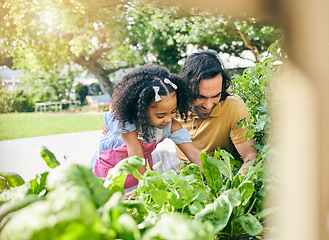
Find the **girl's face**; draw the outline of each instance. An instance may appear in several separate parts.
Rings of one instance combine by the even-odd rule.
[[[164,129],[172,120],[172,119],[176,117],[177,107],[177,101],[176,94],[177,93],[173,92],[166,96],[159,96],[161,97],[161,101],[157,102],[154,101],[149,107],[148,111],[151,125],[156,127],[160,129]]]

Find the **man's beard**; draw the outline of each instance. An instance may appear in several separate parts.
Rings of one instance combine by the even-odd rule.
[[[209,112],[205,113],[204,113],[200,110],[208,110],[204,108],[199,106],[195,106],[193,109],[193,111],[198,117],[199,118],[203,120],[208,119],[213,109],[216,105],[214,105]]]

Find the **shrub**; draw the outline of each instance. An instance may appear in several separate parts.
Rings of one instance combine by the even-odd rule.
[[[264,159],[270,145],[270,142],[268,138],[271,130],[271,120],[272,114],[269,114],[276,102],[271,91],[273,87],[273,81],[280,69],[280,64],[275,64],[283,60],[283,54],[280,45],[280,41],[276,41],[268,48],[268,55],[261,63],[257,63],[256,66],[245,69],[242,76],[235,78],[232,82],[232,88],[231,90],[243,98],[248,108],[250,117],[250,121],[243,120],[239,122],[239,125],[248,129],[247,138],[248,142],[252,138],[254,138],[256,143],[256,148],[259,152],[258,159]]]
[[[82,102],[80,103],[84,103],[86,99],[86,97],[88,94],[88,86],[84,85],[80,83],[78,83],[75,88],[76,97]]]
[[[15,89],[9,92],[3,92],[5,91],[0,92],[0,112],[2,113],[17,112],[29,112],[34,111],[34,103],[31,97],[26,93],[25,93],[23,89]]]

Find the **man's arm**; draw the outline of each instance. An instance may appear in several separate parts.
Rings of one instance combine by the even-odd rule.
[[[244,163],[239,171],[239,173],[243,173],[243,169],[245,169],[249,161],[255,159],[258,153],[256,149],[252,146],[256,144],[253,138],[249,140],[251,141],[247,141],[237,144],[235,144],[235,147],[238,152],[242,158]]]

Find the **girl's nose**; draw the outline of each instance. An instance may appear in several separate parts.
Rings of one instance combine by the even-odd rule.
[[[173,119],[172,115],[169,115],[165,117],[165,122],[169,122]]]

